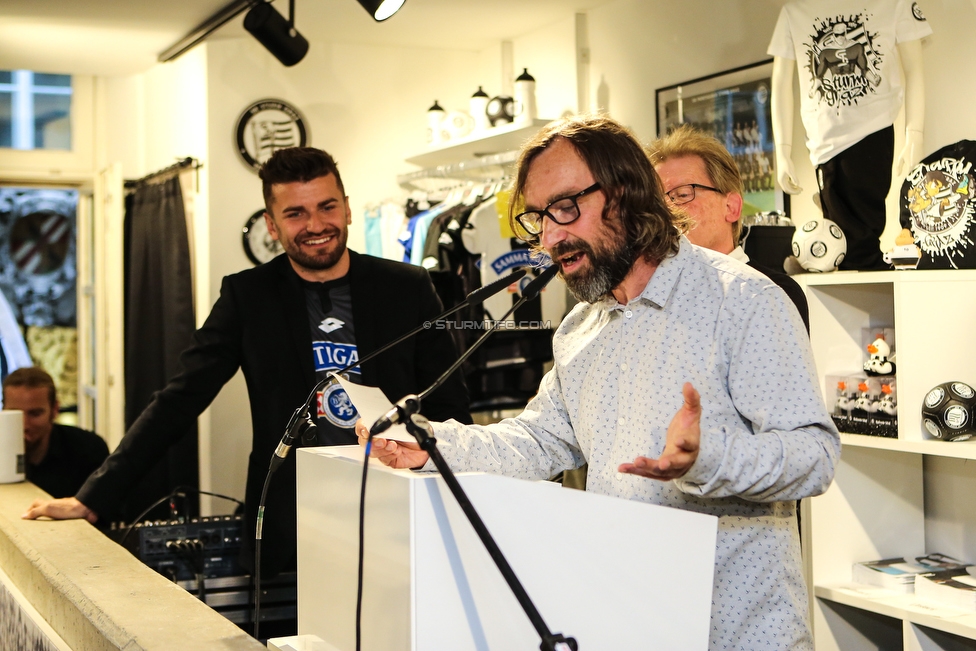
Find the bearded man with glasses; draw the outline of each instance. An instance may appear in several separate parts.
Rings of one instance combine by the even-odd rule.
[[[554,367],[544,378],[537,394],[520,415],[487,426],[466,426],[453,421],[431,424],[440,450],[453,471],[482,471],[540,480],[589,462],[587,491],[718,516],[718,530],[709,647],[713,651],[812,650],[807,593],[801,568],[795,500],[823,493],[831,483],[840,452],[839,435],[825,407],[803,322],[786,296],[764,276],[722,254],[692,245],[682,233],[688,218],[671,210],[646,152],[630,131],[603,115],[564,118],[547,126],[521,150],[513,193],[512,222],[518,234],[545,249],[580,302],[563,320],[553,338]],[[434,469],[426,453],[415,444],[374,438],[370,455],[395,468]],[[634,578],[652,591],[681,590],[642,575]],[[366,443],[367,427],[357,424],[361,445]],[[556,544],[573,545],[572,534]]]

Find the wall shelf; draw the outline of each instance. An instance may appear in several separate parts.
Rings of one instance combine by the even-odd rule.
[[[911,594],[903,594],[853,583],[824,586],[817,586],[814,593],[818,597],[896,619],[902,620],[976,641],[976,613],[941,607],[917,599]]]
[[[528,139],[537,133],[539,129],[551,120],[537,120],[527,124],[512,123],[490,129],[485,133],[472,134],[464,138],[438,146],[429,148],[425,151],[407,158],[406,162],[425,168],[430,168],[470,160],[517,150]]]
[[[937,440],[917,441],[906,441],[884,437],[845,433],[841,432],[841,444],[847,446],[871,448],[935,456],[964,459],[976,459],[976,441],[955,442],[951,443]]]
[[[517,156],[517,151],[511,151],[458,162],[440,165],[434,167],[403,174],[397,176],[397,182],[402,188],[429,191],[441,189],[446,185],[454,185],[457,181],[472,180],[498,180],[508,176]]]

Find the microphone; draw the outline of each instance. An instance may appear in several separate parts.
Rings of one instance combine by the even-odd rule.
[[[520,298],[513,306],[480,337],[429,387],[418,396],[411,394],[401,399],[385,414],[374,422],[369,431],[370,437],[382,433],[395,424],[406,421],[410,416],[419,412],[421,402],[443,384],[473,353],[498,327],[498,323],[502,322],[526,302],[535,298],[552,279],[559,270],[559,265],[553,264],[542,272],[527,285]]]
[[[469,293],[461,303],[445,311],[434,319],[426,322],[372,352],[365,357],[338,370],[333,374],[338,375],[374,358],[389,349],[425,329],[429,328],[431,323],[438,322],[469,305],[476,304],[503,290],[526,275],[527,268],[519,268],[508,275]],[[316,426],[309,413],[318,392],[333,380],[331,375],[317,383],[304,403],[294,412],[285,428],[285,432],[272,457],[270,472],[276,470],[284,460],[291,449],[299,439],[307,436],[311,437],[314,433]],[[530,288],[540,278],[536,278],[529,284]]]
[[[534,299],[559,271],[560,269],[559,265],[554,263],[541,272],[538,276],[528,283],[522,293],[523,302]]]
[[[374,351],[365,357],[338,370],[335,374],[340,375],[360,364],[370,360],[389,349],[423,330],[428,328],[434,323],[439,322],[448,316],[470,305],[482,302],[486,299],[503,290],[513,283],[521,279],[527,272],[527,268],[518,268],[510,274],[487,285],[470,292],[461,303],[445,311],[432,320],[426,321],[412,330]]]
[[[517,269],[507,276],[503,277],[475,290],[468,294],[465,300],[461,305],[465,306],[481,302],[506,288],[526,275],[527,269],[523,267]]]
[[[290,450],[300,438],[314,434],[316,427],[309,414],[310,402],[307,402],[294,411],[286,427],[284,435],[274,451],[271,461],[269,473],[277,469],[287,456]]]
[[[398,401],[388,412],[378,419],[370,429],[370,435],[376,435],[384,432],[393,425],[404,420],[419,411],[420,402],[417,395],[410,394]]]

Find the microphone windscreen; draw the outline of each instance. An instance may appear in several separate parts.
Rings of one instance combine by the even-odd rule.
[[[522,293],[523,300],[531,300],[537,296],[541,291],[552,279],[558,272],[560,268],[558,264],[552,264],[538,275],[537,277],[528,283]]]
[[[469,294],[466,299],[469,304],[475,304],[481,302],[506,288],[523,277],[526,273],[526,269],[519,268],[507,276],[501,278],[485,286],[475,290]]]

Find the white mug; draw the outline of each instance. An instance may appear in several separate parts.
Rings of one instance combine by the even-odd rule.
[[[1,410],[0,415],[0,483],[11,483],[25,481],[24,430],[23,411],[17,410]]]
[[[468,135],[474,130],[475,124],[475,120],[469,113],[462,111],[449,111],[445,116],[441,126],[446,130],[450,140],[456,140],[464,137]]]

